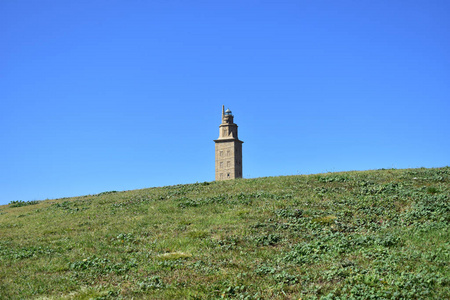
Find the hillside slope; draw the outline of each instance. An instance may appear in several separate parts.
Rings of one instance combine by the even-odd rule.
[[[28,203],[18,202],[0,207],[0,299],[55,299],[107,299],[111,298],[138,299],[212,299],[226,298],[247,299],[349,299],[385,298],[389,299],[450,298],[450,200],[450,167],[432,169],[383,170],[235,180],[220,182],[209,182],[121,192],[107,192],[96,195]]]

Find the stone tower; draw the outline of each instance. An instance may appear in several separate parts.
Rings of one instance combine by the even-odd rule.
[[[229,108],[225,111],[222,105],[222,122],[219,127],[220,131],[218,140],[214,140],[215,144],[215,180],[225,180],[238,178],[242,178],[242,147],[243,141],[238,140],[238,126],[233,121],[233,116]]]

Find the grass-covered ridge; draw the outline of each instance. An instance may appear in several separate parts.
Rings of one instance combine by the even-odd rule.
[[[99,299],[119,298],[130,299],[317,299],[366,299],[370,297],[391,299],[450,298],[450,198],[450,167],[431,169],[384,170],[250,179],[181,185],[122,192],[108,192],[97,195],[38,202],[28,206],[18,201],[0,208],[0,299],[36,298]]]

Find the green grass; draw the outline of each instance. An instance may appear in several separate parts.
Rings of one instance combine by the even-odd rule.
[[[264,178],[190,184],[121,192],[107,192],[96,195],[34,202],[30,205],[18,201],[0,207],[0,299],[297,299],[450,299],[450,167],[432,169],[382,170]]]

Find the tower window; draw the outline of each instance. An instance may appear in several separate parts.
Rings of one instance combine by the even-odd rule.
[[[229,178],[230,177],[230,173],[227,173],[227,178]]]
[[[221,178],[219,179],[223,179],[224,175],[223,177],[223,173],[220,173],[219,177]]]
[[[219,153],[220,157],[223,157],[223,151],[220,151]]]
[[[227,150],[227,156],[230,156],[231,154],[230,150]]]
[[[231,167],[231,162],[229,161],[227,161],[227,167]]]
[[[220,162],[220,168],[223,168],[223,162]]]

